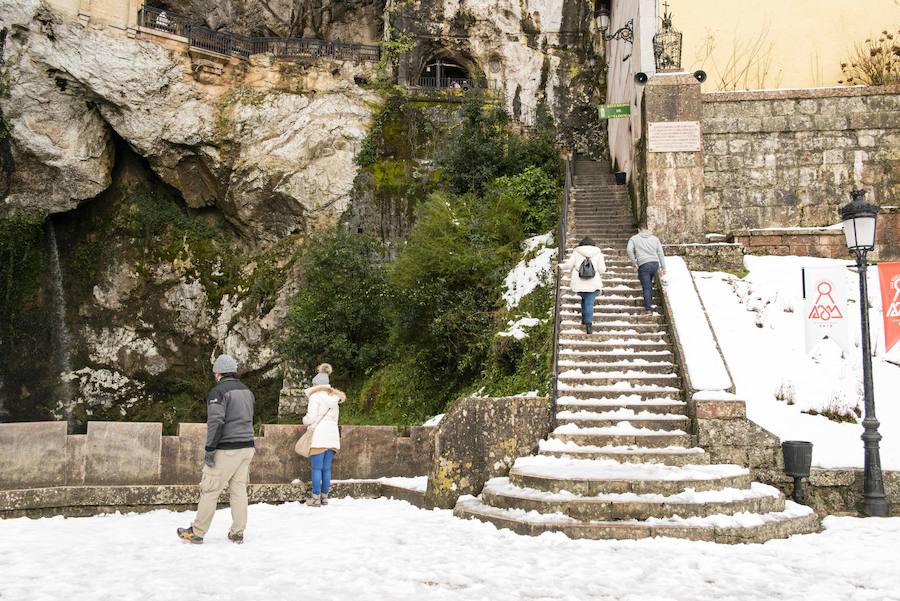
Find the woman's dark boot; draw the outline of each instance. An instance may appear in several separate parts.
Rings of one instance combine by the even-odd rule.
[[[590,335],[591,333],[592,335],[592,323],[587,323],[586,326],[586,333]]]

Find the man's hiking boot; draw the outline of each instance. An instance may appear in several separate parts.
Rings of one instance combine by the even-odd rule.
[[[236,544],[243,544],[244,540],[243,534],[235,534],[229,531],[227,535],[228,540]]]
[[[180,538],[186,542],[193,544],[203,544],[203,537],[194,534],[192,527],[187,528],[178,528],[177,533]]]

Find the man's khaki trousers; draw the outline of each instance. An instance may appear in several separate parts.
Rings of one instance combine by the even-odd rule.
[[[196,518],[192,525],[194,534],[203,537],[209,528],[215,512],[220,494],[227,488],[229,492],[229,501],[232,517],[231,534],[242,535],[246,527],[248,502],[247,491],[250,464],[256,449],[248,448],[226,450],[222,449],[216,450],[214,456],[215,466],[211,468],[204,463],[200,487],[201,491]]]

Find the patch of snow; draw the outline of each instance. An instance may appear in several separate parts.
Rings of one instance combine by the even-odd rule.
[[[523,245],[526,256],[537,250],[536,255],[529,259],[524,259],[517,264],[504,279],[504,290],[502,296],[508,309],[512,309],[519,305],[522,298],[541,285],[549,283],[553,273],[552,262],[557,253],[557,249],[549,247],[546,244],[552,244],[552,233],[527,239]]]
[[[707,320],[706,314],[684,260],[680,257],[672,257],[666,264],[666,273],[663,279],[663,291],[674,322],[674,327],[678,334],[678,340],[684,353],[685,367],[694,390],[724,390],[731,387],[732,383]]]
[[[647,447],[636,445],[580,445],[572,441],[565,441],[554,438],[539,441],[539,447],[540,451],[557,452],[607,453],[638,454],[651,456],[655,454],[693,454],[702,455],[705,451],[698,447],[669,446],[665,447]]]
[[[507,322],[507,329],[497,333],[497,336],[506,337],[512,337],[518,340],[526,338],[529,334],[524,329],[534,327],[540,324],[542,320],[528,316],[524,316],[515,321],[511,320]]]
[[[325,600],[460,601],[487,599],[493,601],[619,599],[631,601],[695,601],[699,599],[766,601],[783,598],[786,584],[814,601],[897,601],[900,579],[896,566],[896,543],[900,538],[900,519],[829,517],[824,520],[825,532],[755,545],[722,545],[671,538],[639,540],[573,540],[557,532],[534,537],[521,536],[479,521],[456,519],[449,510],[420,510],[404,502],[391,500],[335,499],[324,509],[297,503],[251,506],[245,544],[237,548],[227,541],[228,509],[219,510],[202,547],[187,545],[176,540],[174,527],[189,525],[194,513],[162,510],[139,514],[116,514],[85,518],[0,519],[0,590],[4,600],[128,601],[184,599],[186,582],[199,582],[196,597],[221,601],[243,601],[263,597],[268,601],[292,601],[300,597]]]
[[[441,421],[445,416],[445,414],[439,414],[432,417],[425,421],[422,425],[428,427],[436,427]]]
[[[425,492],[427,488],[428,476],[419,476],[415,477],[385,477],[377,478],[376,481],[386,485],[402,488],[419,492]]]
[[[858,275],[847,270],[851,343],[856,345],[852,352],[845,354],[828,341],[806,354],[803,311],[794,311],[792,307],[803,307],[800,267],[847,266],[848,261],[805,257],[759,257],[747,255],[744,262],[749,274],[742,280],[730,274],[695,272],[695,280],[735,381],[737,395],[746,401],[748,417],[784,440],[806,440],[813,443],[813,466],[828,468],[860,468],[864,462],[861,423],[838,423],[820,415],[811,415],[803,411],[841,410],[851,411],[858,406],[862,359],[859,344]],[[869,271],[869,314],[874,350],[873,371],[877,417],[881,423],[881,462],[884,469],[900,470],[900,403],[896,403],[900,382],[900,368],[885,357],[882,311],[877,267]],[[761,313],[765,327],[756,326]]]

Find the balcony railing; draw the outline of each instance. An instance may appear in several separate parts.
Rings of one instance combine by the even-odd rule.
[[[466,78],[454,78],[420,77],[415,85],[420,87],[433,88],[460,89],[465,90],[477,87],[484,89],[488,87],[484,80],[474,80]]]
[[[215,31],[208,28],[192,24],[187,18],[153,7],[145,7],[141,10],[139,22],[142,27],[164,32],[186,38],[190,46],[210,52],[247,59],[251,54],[269,53],[278,58],[288,59],[305,58],[329,58],[337,60],[378,62],[380,55],[380,50],[378,46],[332,42],[317,39],[268,37],[250,37],[232,33]]]

